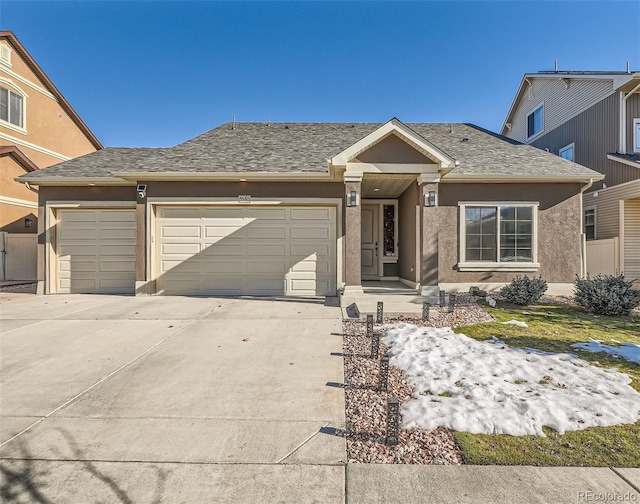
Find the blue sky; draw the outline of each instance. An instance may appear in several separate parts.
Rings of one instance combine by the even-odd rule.
[[[292,121],[383,122],[394,116],[405,122],[471,122],[495,131],[500,129],[523,73],[552,68],[557,58],[560,70],[623,70],[628,60],[633,70],[640,70],[640,1],[604,2],[559,1],[387,2],[73,2],[0,0],[0,28],[13,31],[105,146],[172,146],[228,121],[234,113],[238,121]]]

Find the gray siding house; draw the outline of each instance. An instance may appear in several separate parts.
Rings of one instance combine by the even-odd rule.
[[[626,278],[640,282],[640,73],[623,72],[571,71],[543,71],[524,75],[500,132],[507,137],[549,152],[592,169],[604,175],[603,181],[595,181],[583,194],[582,227],[588,273],[624,273]]]

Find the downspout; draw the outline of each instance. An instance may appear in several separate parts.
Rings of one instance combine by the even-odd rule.
[[[583,230],[584,230],[584,221],[583,200],[583,196],[586,191],[591,188],[594,182],[592,177],[587,184],[580,189],[580,231],[581,253],[581,278],[585,278],[587,274],[586,267],[586,235]]]
[[[638,84],[632,91],[624,95],[621,101],[621,109],[620,113],[621,117],[621,138],[619,143],[620,147],[620,154],[626,154],[626,137],[627,131],[626,108],[626,104],[629,97],[630,97],[640,89],[640,84]]]

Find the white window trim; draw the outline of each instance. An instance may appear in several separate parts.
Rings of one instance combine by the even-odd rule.
[[[583,227],[582,231],[584,234],[586,240],[586,212],[592,210],[593,210],[594,214],[594,236],[593,240],[598,240],[597,239],[597,217],[596,206],[589,206],[587,207],[583,207],[583,217],[582,215]]]
[[[10,91],[21,96],[22,98],[22,127],[16,125],[8,121],[0,119],[0,123],[2,126],[22,134],[27,134],[27,130],[26,126],[27,122],[27,103],[28,95],[19,87],[10,80],[0,77],[0,86],[5,87]],[[9,107],[10,105],[10,97],[9,99]]]
[[[633,121],[633,152],[635,153],[640,152],[640,147],[638,147],[639,142],[640,144],[640,139],[638,136],[638,126],[640,123],[640,118],[634,118]]]
[[[544,101],[539,103],[539,104],[532,108],[531,112],[527,113],[526,118],[526,122],[525,129],[527,136],[527,141],[535,138],[542,134],[545,130],[545,120]],[[528,124],[528,120],[529,116],[535,113],[539,108],[542,108],[542,129],[529,137]]]
[[[558,150],[560,151],[558,155],[561,157],[562,153],[570,149],[573,149],[573,159],[570,160],[573,162],[575,162],[575,142],[573,142]]]
[[[459,256],[460,260],[458,266],[458,271],[496,271],[519,272],[534,272],[538,270],[540,266],[537,259],[538,215],[539,202],[488,202],[484,201],[482,202],[459,202]],[[533,207],[532,232],[532,262],[508,262],[466,261],[466,206],[473,207]],[[497,252],[499,258],[500,246],[499,214],[498,213],[497,227]]]

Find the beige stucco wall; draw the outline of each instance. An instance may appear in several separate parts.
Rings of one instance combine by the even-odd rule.
[[[581,271],[580,184],[439,184],[439,194],[438,218],[441,231],[438,246],[438,279],[440,283],[474,283],[508,282],[519,273],[493,272],[461,272],[456,269],[459,259],[459,242],[458,238],[459,222],[459,201],[497,202],[539,201],[538,220],[538,235],[537,239],[539,271],[535,273],[527,273],[528,277],[540,275],[549,282],[558,283],[572,283]]]
[[[12,50],[10,69],[0,63],[0,84],[24,96],[25,110],[25,125],[26,133],[16,131],[0,122],[0,133],[7,136],[0,141],[4,145],[17,145],[38,167],[43,168],[59,163],[63,160],[47,153],[40,152],[20,142],[26,142],[69,158],[73,158],[97,150],[82,131],[60,105],[56,99],[46,88],[45,84],[39,79],[15,50]],[[28,85],[15,78],[12,73],[16,74],[30,82],[33,86]],[[7,44],[5,40],[1,43]]]

